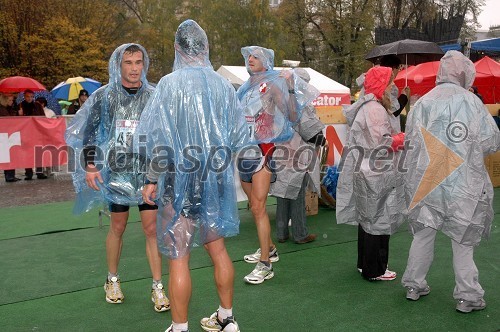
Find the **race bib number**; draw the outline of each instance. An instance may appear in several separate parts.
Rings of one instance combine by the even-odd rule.
[[[116,122],[115,145],[118,149],[118,147],[125,149],[130,149],[132,146],[133,135],[137,126],[138,126],[139,120],[117,120]]]
[[[249,132],[250,140],[254,140],[255,136],[255,117],[253,116],[245,116],[247,125]]]

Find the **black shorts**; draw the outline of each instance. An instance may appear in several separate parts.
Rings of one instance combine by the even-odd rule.
[[[265,166],[270,170],[271,174],[271,183],[275,182],[277,177],[276,173],[276,169],[275,162],[270,158],[266,156],[256,159],[238,159],[237,166],[239,173],[240,178],[242,182],[252,183],[252,179],[253,175],[259,171]]]
[[[109,203],[109,211],[115,213],[128,212],[130,207],[125,205],[121,205],[113,203]],[[141,204],[142,205],[138,205],[139,211],[152,210],[158,210],[158,205]]]

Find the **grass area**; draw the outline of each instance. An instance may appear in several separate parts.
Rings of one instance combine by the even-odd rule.
[[[490,240],[482,242],[475,252],[475,258],[488,307],[483,311],[465,315],[456,312],[452,295],[454,284],[450,240],[441,234],[437,236],[435,260],[428,277],[432,290],[430,295],[416,302],[407,301],[399,279],[405,268],[411,236],[404,227],[391,238],[390,268],[400,274],[393,282],[369,282],[362,279],[356,269],[356,227],[336,224],[334,211],[320,208],[319,214],[308,218],[310,232],[318,233],[318,241],[300,246],[290,242],[278,245],[281,260],[273,265],[277,276],[261,285],[248,285],[243,282],[243,276],[249,273],[253,266],[242,261],[243,255],[255,251],[258,245],[255,227],[244,203],[240,203],[241,228],[239,236],[227,240],[227,246],[236,270],[234,311],[238,322],[243,331],[471,331],[496,331],[500,329],[500,294],[497,280],[500,270],[500,233],[496,216]],[[125,234],[120,271],[126,301],[120,305],[112,305],[105,302],[102,287],[106,273],[104,241],[109,226],[98,227],[97,210],[79,217],[71,215],[72,202],[63,202],[19,208],[0,209],[0,272],[0,331],[164,331],[171,319],[170,313],[157,313],[153,311],[149,296],[150,272],[145,256],[144,238],[136,209],[132,209],[131,221]],[[201,331],[198,325],[199,319],[210,314],[217,308],[218,302],[213,283],[211,262],[202,248],[195,248],[192,253],[191,262],[193,293],[190,309],[190,331]],[[270,220],[274,220],[274,201],[269,200]],[[500,211],[499,199],[495,199],[495,210]],[[164,265],[164,282],[169,278]]]

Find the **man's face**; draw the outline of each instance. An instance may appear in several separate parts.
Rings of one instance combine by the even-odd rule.
[[[136,52],[132,53],[128,52],[124,52],[121,64],[121,69],[122,85],[128,88],[139,87],[141,86],[141,76],[144,65],[142,52]]]
[[[258,72],[262,72],[266,70],[263,65],[262,61],[258,58],[254,57],[255,56],[251,55],[249,57],[248,63],[250,70],[254,73]]]
[[[80,95],[79,98],[79,102],[81,106],[88,98],[88,96],[86,95]]]
[[[28,103],[29,103],[33,102],[34,96],[34,94],[32,93],[25,93],[24,96],[24,100]]]

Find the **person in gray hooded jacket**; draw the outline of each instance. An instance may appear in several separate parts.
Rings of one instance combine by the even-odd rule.
[[[323,135],[324,124],[318,119],[314,106],[310,103],[304,110],[299,123],[293,126],[295,131],[290,141],[278,144],[276,148],[276,155],[284,154],[282,158],[276,158],[277,177],[275,182],[271,183],[270,194],[277,197],[276,220],[276,235],[280,243],[286,242],[289,237],[288,223],[291,219],[292,233],[295,243],[302,244],[314,241],[317,236],[308,232],[306,221],[305,193],[310,180],[313,192],[320,192],[320,163],[315,146],[321,146],[326,144],[326,140]],[[304,68],[295,68],[294,72],[308,84],[310,80],[310,76]]]
[[[479,283],[478,271],[473,259],[474,248],[483,238],[489,235],[493,218],[492,202],[493,198],[493,188],[484,164],[484,157],[500,148],[500,133],[494,121],[479,98],[467,90],[471,86],[475,76],[475,68],[472,62],[459,52],[450,50],[442,57],[436,80],[436,87],[418,101],[409,115],[405,140],[408,147],[404,168],[409,170],[404,176],[406,202],[408,207],[408,217],[413,237],[406,268],[402,281],[403,286],[407,288],[406,299],[417,301],[420,297],[431,293],[426,278],[434,256],[434,244],[437,231],[441,231],[451,239],[453,254],[453,264],[455,275],[455,288],[452,296],[457,300],[456,310],[464,313],[485,309],[484,291]]]

